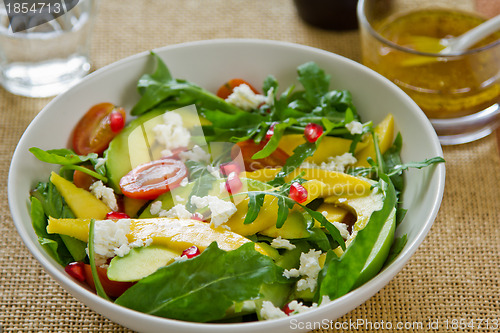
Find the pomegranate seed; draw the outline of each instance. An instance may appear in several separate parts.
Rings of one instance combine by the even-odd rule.
[[[201,253],[197,246],[192,246],[186,249],[182,252],[182,256],[186,255],[188,259],[189,258],[192,258],[200,254]]]
[[[294,312],[293,310],[289,308],[289,304],[286,304],[282,309],[282,310],[285,314],[289,316],[291,314]]]
[[[117,133],[121,131],[124,128],[125,124],[125,120],[122,114],[116,110],[111,112],[109,116],[110,122],[110,127],[112,131],[112,132]]]
[[[274,135],[274,129],[277,123],[278,122],[273,122],[270,126],[266,133],[265,139],[266,141],[270,140],[273,135]]]
[[[225,176],[227,176],[233,173],[239,174],[241,172],[241,168],[239,164],[234,161],[230,162],[228,162],[220,165],[220,172]]]
[[[230,173],[227,179],[225,184],[227,192],[230,194],[236,193],[237,192],[241,189],[243,185],[240,179],[236,173],[232,172],[233,173]]]
[[[86,277],[84,267],[84,263],[82,262],[71,262],[73,263],[69,263],[65,268],[65,271],[72,277],[81,282],[85,281]]]
[[[121,219],[126,219],[130,218],[128,215],[122,212],[115,212],[113,211],[106,214],[106,219],[118,220]]]
[[[289,196],[290,198],[299,203],[303,203],[307,200],[308,194],[307,190],[299,183],[295,182],[291,184]]]
[[[313,143],[317,141],[319,137],[323,134],[323,127],[317,124],[313,123],[309,123],[305,128],[304,133],[305,137],[309,142]]]
[[[202,221],[203,223],[204,219],[203,215],[197,212],[196,213],[192,214],[191,219],[198,220],[198,221]]]

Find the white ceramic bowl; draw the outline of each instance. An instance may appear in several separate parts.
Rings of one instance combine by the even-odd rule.
[[[406,188],[403,195],[404,207],[409,209],[407,216],[397,230],[397,237],[407,233],[408,239],[406,247],[395,261],[366,284],[327,305],[309,312],[282,319],[258,322],[231,324],[203,324],[177,321],[144,314],[119,306],[100,298],[67,275],[62,268],[42,249],[32,228],[29,213],[29,192],[38,181],[46,181],[49,173],[54,166],[40,162],[27,150],[34,146],[46,149],[65,147],[73,127],[90,106],[105,101],[121,105],[129,111],[139,97],[135,87],[138,79],[144,72],[152,72],[155,64],[147,51],[112,64],[93,73],[67,92],[57,97],[42,110],[29,126],[19,142],[11,163],[8,185],[9,204],[16,227],[25,244],[50,275],[76,298],[97,312],[122,325],[141,332],[246,332],[265,331],[269,332],[306,331],[305,323],[322,323],[327,319],[333,320],[345,314],[364,302],[382,288],[398,273],[420,245],[430,228],[438,211],[444,190],[445,169],[443,164],[422,170],[412,170],[406,174]],[[296,80],[296,66],[309,61],[314,61],[332,76],[332,88],[351,90],[357,110],[364,120],[381,121],[389,111],[395,116],[396,130],[402,133],[404,144],[402,155],[403,161],[416,161],[435,156],[442,156],[442,151],[435,132],[424,114],[411,99],[389,81],[367,68],[353,61],[325,51],[305,46],[275,41],[230,39],[205,41],[169,46],[154,51],[163,58],[175,77],[186,79],[214,92],[220,84],[234,77],[242,77],[258,86],[268,74],[273,74],[284,88]]]

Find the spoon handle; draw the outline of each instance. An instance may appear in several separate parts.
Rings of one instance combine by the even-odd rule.
[[[484,38],[490,35],[495,32],[500,30],[500,15],[497,15],[465,33],[459,37],[455,38],[455,40],[447,47],[440,52],[445,53],[452,53],[461,52],[466,50]]]

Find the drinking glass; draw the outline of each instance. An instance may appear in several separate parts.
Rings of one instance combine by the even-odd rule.
[[[96,10],[96,0],[0,0],[0,82],[3,87],[14,94],[31,97],[46,97],[56,95],[66,90],[77,82],[89,72],[91,68],[89,53],[92,25]]]

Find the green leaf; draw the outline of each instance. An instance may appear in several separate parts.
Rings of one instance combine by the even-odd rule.
[[[270,139],[264,147],[263,149],[253,155],[251,159],[261,159],[267,157],[273,153],[278,147],[280,141],[286,129],[293,125],[297,123],[297,119],[291,118],[284,122],[275,124],[274,127],[273,134]]]
[[[403,236],[396,238],[389,252],[385,265],[387,265],[391,264],[394,259],[399,255],[405,246],[407,242],[407,236],[405,233]]]
[[[410,168],[414,168],[421,169],[430,166],[434,164],[444,163],[445,161],[443,158],[438,156],[438,157],[429,158],[419,162],[411,162],[400,165],[397,165],[393,167],[390,171],[389,175],[391,176],[400,174],[401,172]]]
[[[227,309],[236,303],[259,298],[261,285],[279,282],[287,282],[282,275],[283,270],[274,264],[272,259],[256,251],[254,242],[250,242],[235,250],[226,252],[218,248],[216,243],[212,243],[201,255],[188,260],[175,262],[165,267],[161,268],[151,275],[141,280],[129,289],[115,301],[117,304],[152,315],[187,321],[202,322],[214,321],[224,317]]]
[[[384,202],[382,208],[378,211],[373,212],[365,228],[359,231],[353,241],[343,254],[341,258],[336,258],[336,256],[327,256],[324,268],[320,272],[318,292],[314,298],[319,299],[326,294],[332,300],[344,295],[357,286],[358,280],[365,265],[369,259],[379,235],[393,210],[396,204],[396,193],[394,187],[387,176],[382,174],[380,182],[385,183],[379,185],[379,188],[386,188]]]
[[[308,62],[298,67],[299,80],[302,84],[304,86],[306,99],[312,105],[316,105],[320,103],[322,96],[328,92],[330,80],[330,76],[325,74],[325,73],[316,63],[312,62]]]
[[[248,196],[249,200],[248,207],[248,211],[245,217],[244,224],[248,224],[253,222],[257,217],[264,202],[264,199],[266,194],[265,192],[257,191],[251,191],[246,193]]]
[[[314,211],[304,206],[302,206],[312,217],[312,218],[320,223],[329,233],[336,242],[340,245],[344,251],[346,247],[345,242],[341,235],[339,230],[329,221],[328,221],[324,215],[317,211]]]
[[[38,198],[31,196],[31,207],[30,212],[33,228],[38,238],[38,240],[41,245],[53,259],[63,266],[65,266],[73,260],[71,255],[66,248],[60,236],[56,234],[48,234],[46,230],[47,224],[47,219],[42,204]]]
[[[94,241],[95,219],[91,219],[89,226],[88,248],[90,265],[91,267],[92,276],[97,294],[99,296],[109,301],[109,298],[104,290],[100,280],[95,262],[95,250],[94,245],[95,247]]]

